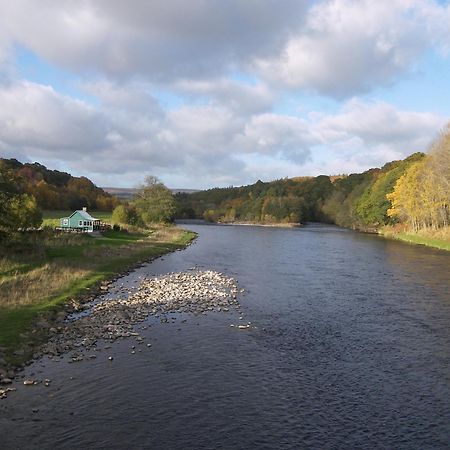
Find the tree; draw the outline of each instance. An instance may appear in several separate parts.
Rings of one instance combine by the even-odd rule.
[[[388,212],[390,216],[409,223],[411,228],[417,231],[421,229],[430,227],[436,229],[447,226],[450,222],[450,124],[433,143],[429,153],[423,161],[413,164],[403,176],[399,178],[393,192],[387,196],[392,205]]]
[[[38,207],[36,200],[32,195],[27,194],[23,194],[14,197],[10,204],[10,216],[15,230],[19,229],[38,228],[42,222],[42,213]]]
[[[4,164],[0,164],[0,234],[3,238],[20,229],[35,228],[39,227],[42,222],[42,215],[37,205],[36,199],[32,195],[26,194],[21,194],[17,188],[18,182],[14,176],[13,172],[7,168]]]
[[[143,221],[147,224],[152,223],[166,223],[172,221],[176,209],[174,197],[172,193],[157,177],[151,176],[147,176],[144,183],[141,187],[134,204]]]
[[[123,205],[119,205],[113,210],[112,215],[112,219],[111,219],[114,224],[127,224],[128,222],[128,213],[125,206]]]
[[[422,227],[426,226],[426,220],[423,202],[420,194],[421,188],[421,177],[423,162],[418,162],[411,165],[404,175],[397,180],[394,191],[386,196],[393,206],[387,212],[390,217],[394,217],[403,222],[409,223],[412,229],[417,230]]]

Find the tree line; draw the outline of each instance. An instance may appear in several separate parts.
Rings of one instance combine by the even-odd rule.
[[[91,209],[106,211],[111,211],[119,202],[116,198],[96,186],[87,177],[74,177],[67,173],[49,169],[38,163],[29,163],[23,164],[15,159],[0,159],[0,240],[5,240],[18,231],[39,228],[42,223],[42,210],[76,210],[86,206]]]
[[[362,173],[347,175],[287,178],[268,182],[259,181],[249,186],[225,188],[215,188],[190,194],[182,193],[174,197],[169,189],[155,177],[149,176],[139,190],[135,198],[128,202],[121,202],[116,198],[97,187],[88,179],[49,169],[37,163],[23,164],[14,159],[0,159],[0,234],[13,230],[37,227],[42,223],[41,209],[74,210],[86,206],[90,209],[113,211],[112,223],[143,227],[155,223],[169,222],[175,218],[200,218],[215,222],[241,222],[270,224],[318,221],[361,230],[376,230],[385,225],[403,224],[415,231],[426,228],[435,229],[450,226],[450,124],[433,143],[428,154],[416,153],[403,160],[387,163],[381,168],[371,169]]]
[[[26,194],[34,197],[39,208],[43,210],[73,210],[80,209],[85,206],[92,210],[111,211],[118,203],[117,199],[92,183],[92,181],[85,177],[75,177],[67,173],[56,170],[51,170],[38,163],[27,163],[23,164],[15,159],[0,159],[0,170],[4,177],[11,179],[17,191],[21,194]]]
[[[388,211],[389,217],[406,223],[415,231],[426,228],[436,229],[450,226],[450,123],[433,144],[427,157],[416,162],[407,169],[397,181],[394,190],[386,196],[392,205]]]
[[[318,221],[355,229],[374,231],[385,225],[393,225],[401,223],[416,231],[423,228],[436,228],[448,226],[450,221],[450,126],[448,126],[431,147],[429,154],[416,153],[403,160],[388,163],[381,168],[371,169],[362,173],[349,175],[306,177],[263,182],[259,180],[254,184],[235,188],[216,188],[191,194],[177,194],[177,218],[200,218],[214,222],[244,222],[270,224],[279,223],[302,223],[310,221]]]

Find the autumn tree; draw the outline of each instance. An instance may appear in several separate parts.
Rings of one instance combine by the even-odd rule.
[[[0,236],[4,238],[12,233],[21,229],[36,228],[40,226],[42,222],[42,215],[37,205],[36,199],[32,195],[19,193],[18,182],[14,175],[15,174],[2,163],[0,166]]]
[[[387,198],[391,203],[391,208],[388,209],[387,213],[389,217],[395,218],[401,222],[405,222],[409,224],[412,229],[416,231],[425,225],[425,218],[422,199],[420,193],[421,178],[423,162],[417,162],[409,167],[405,174],[400,177],[397,181],[393,193],[387,194]]]
[[[408,170],[396,183],[394,191],[387,196],[392,205],[388,212],[390,216],[408,223],[413,230],[417,231],[423,228],[438,228],[448,226],[450,222],[450,126],[449,125],[433,143],[431,147],[430,152],[422,162],[412,165]]]
[[[134,202],[134,204],[143,221],[147,224],[154,223],[167,223],[172,221],[176,209],[174,197],[172,193],[156,176],[147,176],[144,183],[140,188],[138,195]]]

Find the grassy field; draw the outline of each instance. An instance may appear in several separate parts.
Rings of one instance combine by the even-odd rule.
[[[25,333],[38,315],[58,310],[61,305],[90,291],[103,280],[110,279],[128,267],[149,259],[183,247],[195,237],[194,233],[171,227],[161,227],[146,232],[134,233],[122,231],[107,231],[100,237],[94,237],[84,234],[55,234],[49,231],[26,237],[12,245],[0,258],[0,346],[5,347],[11,359],[13,350],[31,338]]]
[[[47,210],[43,212],[43,222],[42,226],[47,227],[57,227],[61,225],[59,219],[70,215],[75,211],[55,211]],[[104,211],[90,211],[89,209],[88,213],[97,219],[99,219],[104,222],[111,224],[111,220],[112,212]]]
[[[380,233],[387,237],[400,240],[414,244],[423,245],[436,248],[443,250],[450,251],[450,227],[442,228],[438,230],[422,230],[418,232],[404,231],[405,230],[400,231],[390,227],[383,228]]]

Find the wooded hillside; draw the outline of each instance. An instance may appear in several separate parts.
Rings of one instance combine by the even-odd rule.
[[[269,224],[278,223],[301,223],[309,221],[318,221],[332,223],[345,227],[368,230],[377,228],[388,223],[394,223],[399,220],[390,210],[392,205],[387,195],[393,193],[397,182],[413,165],[428,159],[423,153],[415,153],[404,160],[390,162],[381,168],[371,169],[363,173],[336,177],[324,176],[284,179],[266,183],[259,181],[252,185],[236,188],[212,189],[188,195],[178,194],[178,216],[185,218],[203,218],[210,221],[225,222],[249,222]]]
[[[70,210],[81,209],[84,205],[93,210],[111,211],[117,204],[117,199],[102,189],[96,186],[87,177],[75,177],[67,173],[48,169],[44,166],[38,163],[27,163],[23,164],[15,159],[0,159],[0,167],[1,171],[8,174],[8,178],[12,179],[18,193],[31,195],[35,197],[38,207],[45,210]]]

